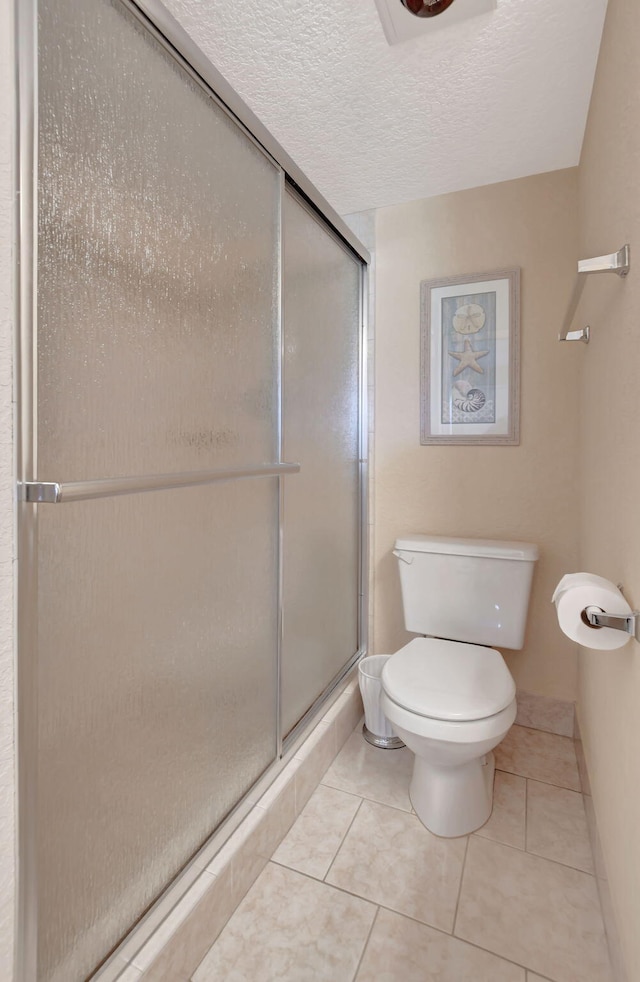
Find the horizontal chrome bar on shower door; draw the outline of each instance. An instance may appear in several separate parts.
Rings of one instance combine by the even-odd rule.
[[[213,470],[134,477],[127,477],[63,483],[51,482],[24,482],[19,485],[19,496],[21,500],[31,503],[55,504],[122,495],[208,485],[215,483],[244,479],[277,476],[300,472],[300,463],[283,463],[255,467],[224,470]]]

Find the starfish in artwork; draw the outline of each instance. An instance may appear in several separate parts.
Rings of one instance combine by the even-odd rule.
[[[474,351],[471,341],[465,339],[464,350],[461,352],[448,351],[451,356],[460,362],[453,373],[454,377],[458,376],[464,369],[469,368],[480,374],[485,374],[483,369],[476,360],[489,354],[490,350]]]

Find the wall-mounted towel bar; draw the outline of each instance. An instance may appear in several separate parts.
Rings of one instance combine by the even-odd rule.
[[[623,277],[628,274],[630,267],[630,248],[627,243],[617,252],[612,254],[578,261],[578,274],[589,273],[614,272]]]
[[[626,244],[615,253],[578,261],[578,274],[614,272],[621,277],[625,277],[629,273],[630,267],[630,246]],[[573,293],[562,332],[558,335],[558,341],[581,341],[588,345],[590,338],[590,326],[575,330],[570,330],[584,285],[584,280],[579,274]]]

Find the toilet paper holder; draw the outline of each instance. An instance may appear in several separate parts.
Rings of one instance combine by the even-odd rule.
[[[635,611],[625,614],[614,614],[608,613],[595,606],[586,607],[583,613],[583,619],[585,624],[590,627],[597,629],[608,627],[609,628],[622,631],[640,641],[639,633],[640,629],[640,611]]]

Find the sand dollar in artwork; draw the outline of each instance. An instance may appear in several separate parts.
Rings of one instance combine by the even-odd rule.
[[[486,317],[485,312],[482,306],[474,303],[461,305],[458,309],[453,317],[453,325],[456,332],[462,335],[467,335],[474,334],[481,330],[485,323]]]

